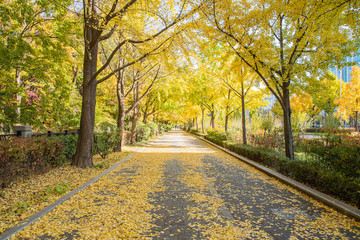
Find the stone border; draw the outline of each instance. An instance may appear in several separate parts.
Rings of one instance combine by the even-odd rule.
[[[0,240],[10,239],[11,237],[21,231],[26,227],[38,220],[45,215],[50,212],[57,207],[57,206],[62,204],[69,199],[79,192],[88,187],[92,184],[98,181],[98,180],[106,175],[118,167],[123,163],[127,161],[139,153],[150,144],[150,143],[145,146],[145,147],[141,148],[136,152],[127,157],[106,170],[98,175],[94,177],[87,182],[71,191],[54,202],[50,204],[38,212],[32,215],[13,227],[0,234]]]
[[[245,157],[233,152],[218,145],[210,141],[193,134],[187,133],[223,151],[244,162],[261,171],[270,176],[274,177],[284,183],[292,187],[321,202],[330,207],[347,216],[354,218],[355,220],[360,221],[360,210],[319,191],[311,188],[301,183],[283,175],[277,172],[251,160]]]

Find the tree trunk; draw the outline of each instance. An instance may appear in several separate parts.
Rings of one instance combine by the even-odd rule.
[[[211,122],[210,123],[213,130],[215,127],[215,117],[214,110],[212,110],[211,113]],[[214,109],[214,104],[212,104],[212,109]]]
[[[196,123],[196,130],[198,133],[199,129],[198,124],[198,119],[196,115],[195,119]]]
[[[89,168],[94,166],[93,161],[93,150],[94,130],[95,116],[96,94],[96,90],[97,84],[96,79],[90,82],[91,79],[94,75],[97,69],[98,49],[98,38],[92,46],[89,46],[93,39],[97,34],[99,22],[97,17],[98,13],[98,0],[93,0],[91,8],[93,13],[88,13],[88,18],[85,19],[84,33],[85,47],[83,69],[83,85],[82,107],[80,123],[80,129],[76,152],[72,162],[73,165],[83,168]]]
[[[132,124],[131,137],[131,144],[134,144],[136,141],[136,131],[137,115],[137,106],[134,107],[133,116]]]
[[[202,127],[202,132],[204,135],[204,113],[205,109],[204,108],[200,109],[202,110],[202,117],[201,121]]]
[[[72,67],[73,69],[73,84],[75,87],[77,83],[78,71],[79,71],[78,67],[74,66]]]
[[[145,108],[143,112],[143,123],[146,124],[147,123],[147,119],[149,110],[149,107],[148,100],[145,104]]]
[[[117,125],[120,136],[120,140],[117,145],[115,150],[116,152],[120,152],[122,151],[123,139],[124,128],[125,114],[125,104],[124,93],[124,89],[123,72],[119,73],[117,85],[117,90],[118,106],[119,110],[117,122]]]
[[[243,81],[241,85],[242,89],[241,101],[242,103],[242,127],[243,143],[245,145],[247,145],[246,128],[246,120],[245,103],[245,99],[244,86]]]
[[[147,122],[147,116],[148,118],[147,111],[148,111],[147,108],[147,106],[143,114],[143,123],[146,124]]]
[[[16,96],[16,98],[18,106],[15,111],[18,116],[19,121],[20,119],[21,109],[20,107],[22,99],[22,98],[21,94],[17,93]],[[17,68],[15,74],[15,78],[18,88],[22,87],[21,86],[21,77],[20,72]]]
[[[215,127],[215,122],[214,124],[215,120],[214,111],[211,111],[211,119],[210,124],[213,130]]]
[[[293,140],[291,124],[291,118],[290,97],[290,93],[288,88],[289,84],[289,82],[284,82],[283,85],[283,102],[284,106],[283,110],[284,126],[285,146],[286,157],[290,158],[292,161],[294,158],[294,153]]]
[[[136,126],[138,111],[138,104],[135,104],[133,114],[132,126],[131,135],[131,144],[134,144],[136,140]],[[138,82],[136,82],[136,86],[134,88],[134,104],[138,99],[139,86]]]
[[[358,121],[359,123],[358,115],[358,111],[355,111],[355,131],[358,132],[359,130],[359,124]]]
[[[227,114],[226,113],[225,120],[225,132],[229,131],[228,130],[228,119],[229,115]]]

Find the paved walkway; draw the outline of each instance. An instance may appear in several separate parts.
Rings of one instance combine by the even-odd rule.
[[[360,223],[353,220],[313,200],[289,187],[199,140],[179,131],[174,131],[161,137],[149,146],[113,171],[70,199],[36,222],[17,234],[14,238],[21,239],[222,239],[360,239]]]

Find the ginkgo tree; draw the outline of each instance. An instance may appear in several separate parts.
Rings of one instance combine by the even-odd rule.
[[[304,129],[309,126],[311,122],[313,122],[315,117],[319,114],[320,110],[320,108],[316,106],[313,102],[313,97],[308,93],[304,91],[299,91],[299,92],[291,97],[291,101],[292,117],[292,126],[294,130],[299,131],[300,131]]]
[[[340,95],[340,88],[341,82],[335,75],[329,72],[319,79],[309,79],[307,86],[299,86],[300,90],[296,90],[300,95],[304,91],[311,96],[313,104],[318,110],[318,112],[323,111],[327,114],[331,114],[335,111],[336,105],[333,100],[337,99]]]
[[[360,100],[360,67],[357,65],[352,68],[351,77],[351,81],[348,83],[346,83],[340,98],[335,100],[335,103],[338,104],[339,109],[338,110],[342,119],[347,120],[349,116],[353,116],[354,118],[354,123],[355,131],[359,131],[359,122]]]
[[[261,0],[249,1],[218,1],[214,0],[203,13],[206,20],[202,26],[217,39],[227,41],[230,49],[250,67],[255,71],[278,101],[283,111],[283,116],[286,156],[294,160],[294,151],[291,124],[291,107],[290,102],[292,83],[299,81],[304,81],[310,76],[318,75],[320,70],[327,69],[337,61],[341,61],[343,57],[349,55],[356,50],[356,45],[351,36],[351,26],[347,24],[345,16],[355,5],[356,1],[314,1],[284,1],[280,0],[274,1]],[[215,27],[217,32],[212,31]]]
[[[247,145],[246,128],[246,111],[250,109],[250,106],[255,108],[259,107],[265,104],[261,99],[265,96],[258,96],[258,92],[260,91],[264,94],[260,88],[259,81],[257,76],[243,61],[239,61],[238,57],[231,56],[224,64],[221,69],[222,73],[222,77],[218,77],[222,81],[224,86],[230,90],[233,91],[234,95],[240,98],[239,105],[241,108],[242,130],[242,134],[243,144]],[[232,101],[237,102],[235,99]]]
[[[96,93],[98,84],[107,80],[124,69],[144,59],[153,53],[164,47],[181,30],[174,27],[180,22],[194,13],[200,7],[195,3],[190,3],[186,1],[161,3],[161,1],[150,1],[145,2],[136,0],[130,0],[125,2],[113,1],[89,0],[83,2],[84,30],[84,56],[83,73],[82,96],[82,105],[79,136],[76,153],[71,164],[84,168],[93,167],[92,156],[92,150],[94,135],[95,109],[96,103]],[[124,65],[112,70],[110,73],[105,71],[119,51],[125,46],[130,45],[136,45],[141,49],[141,53],[137,58],[130,61]],[[111,50],[105,62],[102,66],[98,67],[99,49],[99,44],[112,38],[118,27],[120,30],[120,40]]]

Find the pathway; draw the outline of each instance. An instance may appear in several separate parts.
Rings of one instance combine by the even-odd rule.
[[[360,239],[360,223],[346,217],[230,156],[187,134],[179,131],[173,131],[162,136],[149,146],[113,171],[76,195],[16,235],[16,239],[140,239]]]

